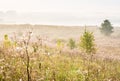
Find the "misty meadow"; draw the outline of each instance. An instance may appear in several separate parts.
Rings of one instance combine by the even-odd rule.
[[[0,0],[0,81],[120,81],[120,9],[120,0]]]

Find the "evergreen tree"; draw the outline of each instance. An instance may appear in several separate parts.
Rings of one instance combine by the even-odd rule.
[[[83,34],[80,39],[80,46],[87,54],[91,54],[95,53],[96,49],[95,48],[94,37],[93,33],[88,31],[87,32],[86,28]]]
[[[104,20],[104,23],[101,24],[101,29],[100,27],[101,33],[102,33],[107,36],[108,36],[112,35],[110,34],[113,33],[113,27],[110,22],[109,20]]]
[[[76,46],[75,41],[71,38],[70,37],[68,44],[68,46],[71,48],[69,49],[74,49]]]

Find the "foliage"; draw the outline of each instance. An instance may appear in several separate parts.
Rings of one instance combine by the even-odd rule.
[[[86,28],[83,34],[80,39],[80,47],[88,54],[95,53],[96,49],[95,48],[94,37],[93,33],[88,31],[87,32]]]
[[[109,20],[104,20],[104,23],[101,24],[101,29],[100,27],[101,33],[102,33],[107,36],[110,36],[113,32],[113,27],[110,22]]]
[[[90,73],[89,80],[87,81],[108,81],[106,80],[119,81],[120,79],[119,75],[120,67],[120,63],[119,61],[115,61],[111,60],[112,61],[106,60],[94,60],[91,64],[91,65],[84,65],[83,62],[84,61],[82,58],[82,57],[74,55],[72,57],[73,57],[72,60],[70,55],[69,57],[69,54],[61,54],[63,55],[58,54],[54,54],[50,56],[43,54],[45,52],[40,52],[37,54],[34,53],[30,54],[31,63],[30,61],[31,73],[30,71],[31,79],[33,81],[54,81],[52,80],[61,81],[85,81],[88,76],[87,73],[87,68],[85,67],[90,67]],[[9,54],[10,53],[2,48],[0,48],[3,52],[4,53],[0,54],[0,81],[19,81],[20,79],[24,81],[27,81],[27,76],[26,67],[26,63],[25,65],[23,58],[27,55],[25,54],[24,53],[23,57],[21,57],[21,53],[17,54],[17,52],[13,51]],[[88,61],[86,60],[86,64],[90,61]],[[52,52],[55,49],[51,49]]]
[[[60,51],[64,46],[64,44],[62,40],[60,39],[58,39],[57,42],[57,47]]]
[[[0,81],[25,81],[29,80],[34,81],[111,81],[120,81],[120,62],[112,59],[107,59],[101,60],[100,58],[98,59],[93,59],[93,60],[89,65],[89,60],[86,60],[78,54],[74,55],[73,53],[72,57],[72,59],[70,53],[66,52],[64,52],[61,54],[57,54],[57,50],[56,52],[55,48],[49,48],[49,52],[53,54],[49,54],[51,55],[45,53],[45,50],[48,50],[47,48],[43,46],[44,47],[38,46],[39,42],[36,42],[35,47],[35,51],[30,53],[29,52],[28,47],[33,47],[33,43],[31,42],[30,41],[30,34],[27,39],[23,41],[21,41],[20,46],[18,45],[20,44],[16,45],[24,49],[14,50],[12,49],[14,48],[7,48],[10,50],[6,50],[1,44],[0,47]],[[82,37],[80,38],[82,39],[81,41],[83,45],[87,45],[94,46],[93,40],[94,42],[94,37],[92,33],[85,30],[85,31]],[[58,47],[59,45],[62,49],[61,43],[63,41],[58,41]],[[89,76],[86,74],[88,74],[88,68],[86,67],[89,67]],[[88,53],[94,52],[89,50],[88,50]],[[28,79],[28,74],[30,75],[30,79]],[[86,48],[92,49],[93,48],[85,47]],[[89,40],[90,42],[89,44],[88,45]],[[18,39],[17,42],[19,41]],[[85,60],[85,65],[84,63]],[[91,40],[92,42],[91,44]],[[6,36],[5,37],[6,39]],[[8,36],[7,37],[8,39]],[[88,78],[89,77],[89,80]]]
[[[7,34],[5,34],[4,37],[4,47],[7,48],[11,46],[11,43]]]
[[[76,46],[75,40],[74,40],[71,38],[70,37],[68,44],[68,47],[69,45],[70,49],[74,49]]]

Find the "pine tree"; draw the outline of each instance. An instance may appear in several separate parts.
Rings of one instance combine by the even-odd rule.
[[[91,54],[95,53],[96,50],[95,47],[94,39],[95,41],[93,33],[88,31],[87,32],[86,28],[83,34],[80,39],[81,41],[80,42],[80,46],[87,54]]]
[[[70,37],[68,44],[68,46],[71,48],[69,49],[74,49],[76,46],[75,41],[71,38]]]
[[[101,24],[101,29],[100,27],[101,33],[102,33],[106,36],[110,36],[111,34],[112,32],[113,34],[113,27],[110,22],[109,20],[104,20],[104,23]]]

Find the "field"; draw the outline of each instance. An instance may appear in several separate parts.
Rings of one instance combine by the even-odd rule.
[[[71,26],[58,26],[38,25],[32,25],[27,24],[23,25],[0,25],[0,39],[1,43],[0,48],[0,81],[120,81],[120,30],[119,26],[114,28],[114,33],[109,37],[102,35],[99,29],[99,27],[95,26],[94,27],[86,26],[86,30],[93,32],[93,34],[95,38],[96,50],[96,54],[94,54],[92,59],[90,62],[90,56],[85,53],[79,48],[78,44],[80,40],[80,36],[83,34],[85,27]],[[78,46],[74,49],[70,49],[67,44],[70,38],[74,39],[77,45]],[[63,45],[60,49],[57,45],[57,40],[62,40]],[[8,36],[10,42],[6,44],[4,39],[4,35]]]

